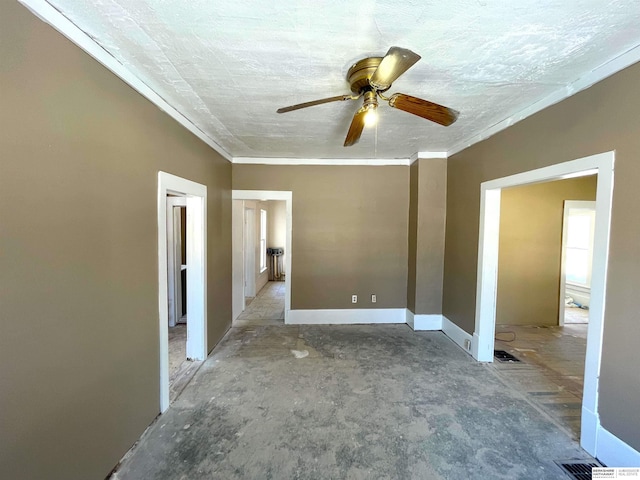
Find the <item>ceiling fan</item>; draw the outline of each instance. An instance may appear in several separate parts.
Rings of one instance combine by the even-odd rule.
[[[345,147],[353,145],[359,141],[365,125],[374,125],[377,119],[378,96],[392,107],[421,117],[447,127],[455,122],[460,113],[447,107],[399,92],[387,97],[383,95],[391,86],[393,82],[418,61],[421,57],[410,50],[392,46],[384,57],[368,57],[357,62],[348,70],[347,79],[353,94],[341,95],[298,104],[278,109],[276,113],[284,113],[326,103],[364,98],[363,105],[355,114],[350,126],[344,143]]]

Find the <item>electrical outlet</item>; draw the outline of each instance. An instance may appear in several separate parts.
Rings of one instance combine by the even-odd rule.
[[[377,298],[376,294],[372,294],[371,297],[371,301],[372,303],[376,303],[377,302]]]
[[[352,303],[355,303],[353,304],[357,303],[358,299],[357,295],[352,295]]]
[[[469,351],[471,347],[471,341],[467,339],[465,339],[464,342],[464,346],[467,351]]]

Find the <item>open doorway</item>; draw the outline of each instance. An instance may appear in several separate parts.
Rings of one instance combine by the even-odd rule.
[[[170,402],[180,393],[190,378],[194,370],[193,362],[187,355],[187,273],[188,269],[187,258],[187,196],[171,193],[167,194],[167,265],[168,329],[169,378]]]
[[[574,201],[568,200],[564,202],[561,259],[559,318],[559,325],[567,325],[571,324],[582,325],[588,324],[591,286],[594,232],[595,224],[595,201]]]
[[[486,182],[481,185],[481,197],[476,305],[476,322],[472,345],[472,354],[478,361],[493,362],[495,340],[498,261],[500,237],[501,193],[503,188],[574,177],[597,174],[596,211],[594,231],[593,266],[591,288],[590,321],[586,343],[584,374],[584,386],[582,398],[580,444],[591,456],[596,456],[600,441],[603,437],[598,412],[598,389],[604,319],[604,303],[606,288],[606,275],[608,259],[611,204],[613,189],[614,151],[596,155]]]
[[[292,196],[291,192],[272,191],[233,191],[232,223],[233,239],[233,314],[234,326],[255,325],[272,325],[286,323],[290,309],[291,275],[291,240]]]
[[[180,384],[175,380],[171,386],[170,328],[179,328],[180,323],[186,321],[183,335],[173,335],[174,347],[178,347],[184,343],[184,350],[174,348],[174,364],[179,364],[186,372],[179,377],[186,384],[185,379],[194,372],[198,364],[192,362],[203,362],[207,356],[206,335],[206,207],[207,191],[206,186],[163,172],[158,173],[158,274],[160,369],[160,411],[164,412],[169,406],[172,397],[179,393]],[[185,368],[183,362],[188,360],[192,363]]]
[[[558,314],[564,303],[558,300],[564,297],[565,275],[571,280],[587,280],[576,277],[587,271],[590,261],[580,249],[576,255],[571,249],[564,256],[562,245],[567,241],[566,225],[563,219],[568,211],[564,206],[596,199],[597,175],[587,175],[578,177],[504,188],[501,192],[495,346],[497,362],[493,365],[501,377],[525,394],[578,441],[580,433],[581,410],[587,331],[587,324],[564,325]],[[579,232],[573,224],[570,246],[582,247],[590,239],[574,238]],[[561,266],[565,256],[570,260],[566,275]],[[503,351],[515,358],[505,362]]]

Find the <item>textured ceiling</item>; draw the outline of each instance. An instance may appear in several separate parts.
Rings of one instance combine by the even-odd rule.
[[[640,7],[637,0],[566,0],[338,1],[284,0],[273,2],[249,0],[226,1],[194,0],[187,2],[164,0],[48,0],[50,4],[96,41],[103,48],[234,157],[341,158],[406,158],[423,151],[448,151],[640,44]],[[346,148],[342,146],[350,121],[361,102],[337,102],[279,115],[275,110],[288,105],[350,92],[345,73],[354,62],[366,56],[382,56],[391,45],[409,48],[423,58],[398,80],[388,93],[402,92],[446,105],[462,112],[456,124],[446,128],[381,104],[378,128],[366,129],[357,145]]]

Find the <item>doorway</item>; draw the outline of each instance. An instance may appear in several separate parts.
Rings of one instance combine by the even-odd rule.
[[[595,216],[595,201],[571,201],[567,200],[564,204],[563,219],[560,289],[559,318],[559,325],[572,324],[588,324],[591,286]]]
[[[561,273],[563,232],[563,217],[567,210],[564,205],[596,199],[597,175],[590,175],[505,188],[501,192],[500,217],[500,239],[498,257],[498,281],[497,285],[495,349],[498,353],[493,368],[503,380],[517,388],[551,417],[575,439],[579,440],[587,330],[587,325],[564,325],[559,320],[562,277]],[[581,249],[572,259],[575,273],[582,273],[585,258]],[[585,241],[581,238],[575,244],[581,247]],[[512,355],[517,361],[505,358],[507,354]]]
[[[291,306],[292,212],[292,191],[273,191],[233,190],[232,195],[233,202],[232,214],[233,304],[233,320],[237,323],[238,319],[249,306],[249,300],[261,302],[260,311],[278,310],[276,303],[284,296],[283,314],[284,323],[287,323]],[[277,236],[270,227],[276,217],[281,219]],[[278,277],[277,281],[272,279],[273,256],[280,257],[275,261]],[[279,205],[277,210],[271,208],[274,204]],[[283,243],[276,245],[268,242]]]
[[[594,228],[594,249],[591,289],[590,322],[586,345],[586,358],[584,372],[584,388],[582,400],[581,429],[580,445],[592,456],[596,456],[598,433],[601,429],[598,411],[598,387],[601,356],[607,269],[615,152],[608,152],[482,183],[481,190],[479,239],[476,303],[476,319],[472,345],[472,354],[478,361],[493,362],[496,309],[501,188],[594,174],[598,174],[596,197],[596,216]]]
[[[250,208],[245,206],[244,211],[243,230],[244,274],[244,291],[243,296],[245,300],[245,307],[248,300],[256,297],[256,250],[255,225],[256,223],[255,208]]]
[[[186,310],[187,314],[185,358],[194,361],[204,361],[207,355],[206,334],[206,212],[207,186],[164,172],[158,172],[158,273],[160,370],[160,413],[166,411],[170,403],[169,331],[170,309],[174,311],[173,318],[175,323],[179,322],[178,314],[183,311],[177,309],[177,286],[183,279],[189,287],[186,291]],[[174,242],[168,240],[175,237],[176,221],[182,223],[182,212],[175,212],[174,208],[182,208],[182,204],[174,207],[173,203],[184,203],[186,216],[184,224],[186,245],[186,273],[182,277],[182,264],[175,257],[181,256]],[[169,294],[170,278],[174,278],[171,282],[172,295]],[[168,261],[171,254],[174,258],[173,265]],[[171,198],[180,198],[183,200],[168,200]],[[176,271],[180,264],[180,274]],[[174,296],[170,305],[170,296]]]

